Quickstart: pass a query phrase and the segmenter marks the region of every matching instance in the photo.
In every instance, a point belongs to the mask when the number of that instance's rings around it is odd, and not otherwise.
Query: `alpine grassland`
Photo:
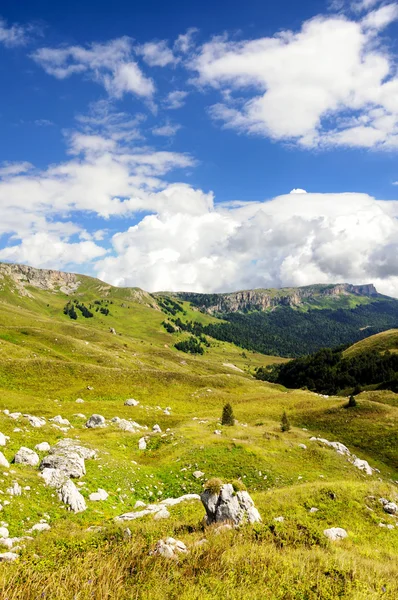
[[[0,563],[0,598],[10,600],[103,600],[224,599],[331,600],[342,598],[357,600],[395,600],[398,596],[398,518],[384,510],[380,498],[398,502],[398,395],[388,390],[367,390],[355,395],[357,405],[347,410],[348,397],[323,395],[303,389],[290,389],[254,378],[256,369],[287,360],[265,355],[204,335],[203,354],[180,351],[174,345],[193,335],[182,329],[170,334],[163,324],[176,314],[184,322],[197,320],[207,326],[220,321],[184,301],[174,300],[179,308],[137,289],[119,289],[90,278],[77,276],[79,286],[62,292],[59,286],[16,278],[14,270],[0,278],[0,433],[9,438],[1,449],[10,466],[0,468],[0,519],[12,538],[19,537],[16,560]],[[125,522],[115,518],[135,510],[137,500],[147,505],[188,494],[200,494],[208,481],[234,482],[234,490],[247,489],[262,517],[262,522],[230,529],[204,525],[204,508],[197,498],[169,507],[169,518],[156,518],[153,513]],[[97,452],[96,458],[85,461],[86,474],[75,482],[88,508],[74,514],[39,474],[39,466],[11,462],[21,446],[34,450],[36,445],[46,441],[52,447],[67,438]],[[183,541],[188,551],[170,559],[152,552],[159,540],[170,537]],[[345,528],[347,538],[332,542],[323,532],[332,527]],[[87,428],[85,423],[94,413],[104,416],[105,427]],[[221,425],[222,408],[229,404],[233,410],[234,424]],[[122,429],[115,417],[148,428],[134,431]],[[372,476],[353,464],[352,455],[370,464]],[[337,451],[321,440],[344,443],[351,456]],[[46,421],[41,427],[33,427],[26,415],[41,417]],[[76,304],[76,320],[63,310],[68,301]],[[100,489],[108,492],[105,500],[90,500],[90,495]],[[281,417],[285,413],[291,428],[281,431]],[[21,488],[20,496],[8,492],[16,481]],[[30,530],[37,523],[48,524],[44,531]],[[85,317],[78,306],[84,304],[93,317]],[[381,349],[398,349],[389,339]],[[49,420],[61,415],[69,424]],[[346,353],[369,343],[364,339]],[[139,440],[145,436],[146,448],[139,449]],[[36,450],[40,461],[48,452]],[[126,405],[127,398],[138,402]]]

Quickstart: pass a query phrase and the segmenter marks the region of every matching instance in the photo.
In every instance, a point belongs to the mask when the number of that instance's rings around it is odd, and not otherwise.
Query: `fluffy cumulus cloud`
[[[305,147],[329,146],[394,147],[398,145],[398,82],[396,56],[385,47],[383,35],[385,28],[398,18],[398,5],[394,3],[377,6],[372,2],[362,2],[359,8],[367,12],[350,16],[335,14],[316,17],[304,23],[299,32],[282,31],[272,37],[240,41],[229,40],[225,37],[217,37],[204,44],[190,61],[190,67],[196,74],[196,83],[201,86],[210,86],[223,92],[223,100],[209,109],[212,117],[227,127],[246,133],[262,135],[278,140],[294,141]]]
[[[146,77],[134,59],[131,39],[125,36],[103,43],[94,43],[86,47],[80,46],[70,46],[58,48],[40,48],[32,54],[32,58],[49,74],[59,79],[64,79],[74,74],[84,74],[105,87],[110,96],[120,98],[126,93],[131,93],[140,97],[150,98],[156,90],[152,79]]]
[[[126,231],[113,235],[113,253],[97,263],[98,274],[102,279],[118,285],[138,285],[151,291],[158,290],[229,291],[243,288],[302,285],[318,282],[343,282],[364,283],[373,281],[382,292],[398,296],[398,266],[396,258],[398,246],[398,203],[378,201],[365,194],[316,194],[298,190],[266,202],[233,203],[220,205],[214,204],[212,196],[186,186],[176,185],[154,194],[151,202],[154,212]]]

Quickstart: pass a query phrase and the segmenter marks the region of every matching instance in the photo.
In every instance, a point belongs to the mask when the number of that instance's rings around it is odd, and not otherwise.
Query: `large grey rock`
[[[68,479],[68,475],[64,472],[59,469],[55,468],[51,468],[45,467],[39,475],[44,479],[46,485],[50,487],[58,488],[62,486],[66,481]]]
[[[43,470],[47,468],[56,469],[64,473],[67,477],[78,478],[82,477],[86,472],[84,459],[75,451],[60,451],[55,454],[50,454],[43,458],[40,464],[40,470]]]
[[[39,462],[39,457],[36,452],[30,449],[25,447],[21,447],[15,455],[13,461],[14,463],[19,464],[23,464],[32,466],[36,466]]]
[[[88,419],[86,423],[86,427],[89,428],[96,428],[105,427],[106,423],[105,419],[102,415],[94,414]]]
[[[345,539],[348,535],[347,531],[345,529],[338,527],[331,527],[333,528],[325,529],[323,533],[326,537],[332,541],[337,541],[343,539]]]
[[[384,511],[390,514],[394,515],[398,513],[398,507],[396,503],[392,502],[387,502],[383,507]]]
[[[235,492],[232,484],[223,484],[219,493],[212,493],[208,490],[205,490],[200,497],[206,511],[208,525],[219,522],[231,522],[235,525],[239,525],[246,522],[250,523],[261,522],[261,516],[256,508],[252,499],[247,491],[241,491]]]
[[[76,513],[82,512],[86,510],[87,506],[84,497],[80,493],[74,484],[71,480],[67,480],[59,490],[58,493],[60,500],[69,506],[70,510]]]
[[[95,450],[82,446],[74,440],[66,438],[59,441],[56,445],[51,448],[50,453],[52,454],[63,453],[74,452],[86,460],[92,459],[96,458],[97,452]]]

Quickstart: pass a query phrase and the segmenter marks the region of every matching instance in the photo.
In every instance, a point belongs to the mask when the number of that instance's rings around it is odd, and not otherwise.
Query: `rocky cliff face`
[[[53,270],[36,269],[25,265],[20,265],[0,263],[0,287],[6,280],[11,281],[18,293],[25,296],[31,296],[26,286],[31,286],[37,288],[50,291],[60,291],[66,294],[74,293],[79,288],[80,282],[77,275]]]
[[[250,290],[224,294],[214,294],[178,293],[179,297],[190,302],[202,310],[211,314],[218,314],[236,312],[244,312],[256,310],[262,311],[275,308],[279,306],[298,307],[305,301],[318,300],[329,297],[338,297],[351,294],[359,296],[378,296],[377,291],[373,284],[358,285],[346,284],[337,284],[335,285],[325,285],[309,286],[298,288],[291,288],[276,290]]]

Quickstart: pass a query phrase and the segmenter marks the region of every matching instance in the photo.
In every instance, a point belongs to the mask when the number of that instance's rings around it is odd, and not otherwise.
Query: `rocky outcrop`
[[[215,523],[226,522],[230,522],[236,526],[246,522],[249,523],[261,522],[261,517],[252,499],[247,491],[235,491],[232,484],[223,484],[218,492],[208,489],[203,492],[200,497],[206,511],[208,525]]]
[[[14,457],[13,462],[16,464],[23,464],[32,466],[36,466],[39,462],[39,457],[36,452],[35,452],[29,448],[21,447],[17,452]]]
[[[237,312],[264,311],[281,306],[298,307],[305,301],[319,300],[323,298],[344,296],[350,294],[361,296],[378,296],[377,291],[373,284],[355,285],[345,283],[341,284],[317,285],[294,288],[245,290],[232,293],[211,294],[189,293],[181,292],[176,295],[183,300],[190,302],[202,311],[212,314],[221,314]]]
[[[12,264],[0,263],[0,282],[6,278],[12,282],[20,295],[27,296],[32,296],[27,288],[28,286],[49,291],[60,291],[66,294],[71,294],[77,291],[80,284],[79,277],[75,274],[52,270],[37,269],[29,266]]]

